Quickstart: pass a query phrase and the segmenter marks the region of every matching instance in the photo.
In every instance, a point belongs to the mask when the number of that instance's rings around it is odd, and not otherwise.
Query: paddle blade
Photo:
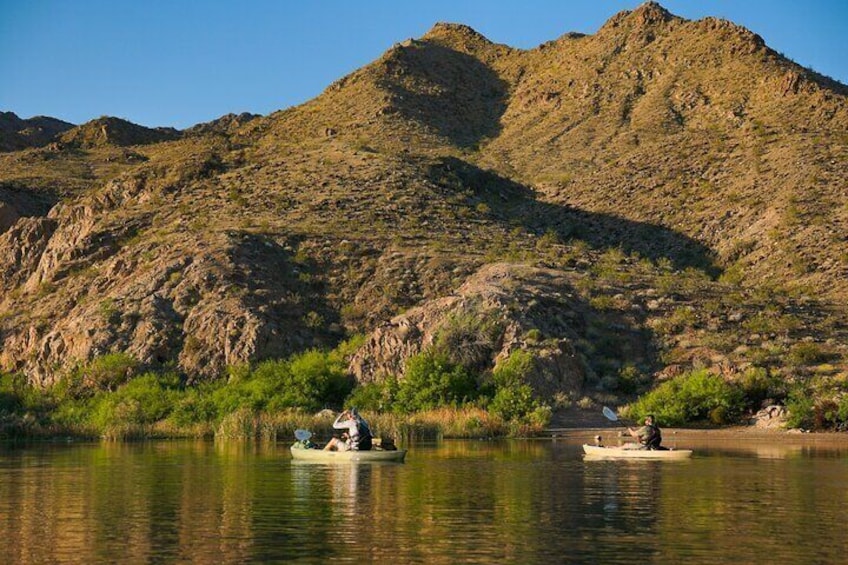
[[[309,430],[301,429],[296,429],[294,435],[298,441],[306,441],[311,438],[313,434]]]
[[[603,414],[607,419],[611,421],[616,422],[618,421],[618,417],[615,412],[608,407],[604,406],[606,407],[603,407]]]

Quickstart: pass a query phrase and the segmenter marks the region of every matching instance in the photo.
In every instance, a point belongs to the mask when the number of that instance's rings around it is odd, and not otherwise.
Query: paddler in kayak
[[[367,423],[359,414],[355,407],[342,412],[336,419],[333,424],[333,429],[346,430],[340,438],[333,437],[325,446],[323,450],[352,451],[366,451],[371,450],[372,444],[372,434],[370,428]]]
[[[636,430],[628,426],[628,430],[631,436],[637,439],[642,448],[648,450],[664,450],[667,448],[661,447],[662,437],[660,429],[655,423],[653,415],[647,415],[644,421],[644,425]]]

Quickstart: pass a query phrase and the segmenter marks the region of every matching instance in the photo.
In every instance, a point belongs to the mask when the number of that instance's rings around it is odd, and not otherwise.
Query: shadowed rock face
[[[15,151],[30,148],[39,147],[49,144],[57,135],[74,127],[74,125],[54,118],[39,116],[27,119],[22,119],[12,112],[0,112],[0,151]]]
[[[614,391],[617,379],[699,364],[733,370],[750,364],[758,350],[789,349],[802,338],[843,343],[848,274],[844,250],[848,225],[844,179],[848,176],[846,87],[784,59],[748,30],[713,17],[692,23],[652,3],[613,16],[594,36],[569,33],[527,52],[493,43],[464,25],[438,24],[422,38],[398,44],[375,61],[336,82],[310,103],[266,116],[231,115],[179,132],[104,117],[78,127],[45,118],[22,120],[7,112],[0,120],[0,365],[48,385],[68,367],[111,351],[127,351],[148,367],[177,366],[192,380],[220,377],[225,367],[334,344],[355,332],[369,336],[349,367],[363,383],[403,372],[407,358],[434,344],[461,319],[493,319],[498,331],[482,341],[463,341],[483,374],[517,348],[533,351],[537,365],[533,386],[539,394],[578,395],[582,387]],[[840,345],[831,345],[834,372],[844,367]],[[762,316],[778,320],[765,332]]]

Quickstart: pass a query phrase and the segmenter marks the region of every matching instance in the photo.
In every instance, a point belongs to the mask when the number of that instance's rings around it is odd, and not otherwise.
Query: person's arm
[[[333,428],[341,430],[347,430],[349,436],[353,436],[357,435],[357,427],[356,422],[352,419],[347,419],[343,421],[340,421],[343,415],[345,414],[341,414],[336,420],[333,424]]]
[[[348,414],[346,410],[338,415],[332,426],[335,429],[349,429],[347,418]],[[345,421],[343,423],[342,420],[344,417]]]

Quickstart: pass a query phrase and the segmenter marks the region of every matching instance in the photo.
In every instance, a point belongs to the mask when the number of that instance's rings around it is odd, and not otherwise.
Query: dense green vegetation
[[[403,427],[399,420],[427,422],[426,427],[437,427],[436,434],[472,435],[497,433],[522,433],[545,426],[550,418],[550,409],[533,396],[525,380],[532,367],[532,356],[517,351],[488,377],[452,360],[437,350],[424,352],[408,360],[404,380],[393,378],[355,388],[347,372],[347,358],[362,341],[356,337],[329,351],[313,349],[284,359],[229,367],[225,379],[189,384],[184,376],[172,371],[149,371],[138,374],[140,364],[128,354],[110,353],[71,370],[52,388],[43,391],[28,384],[22,376],[5,374],[0,379],[0,424],[5,435],[48,435],[71,434],[117,438],[186,435],[273,435],[278,427],[294,429],[311,415],[324,409],[336,410],[354,404],[379,419],[385,413],[387,426],[394,432]],[[429,418],[423,415],[429,412],[437,413]]]
[[[654,414],[663,425],[677,426],[684,425],[723,425],[737,423],[743,415],[755,412],[765,404],[785,404],[788,410],[787,426],[815,430],[848,428],[848,382],[818,377],[788,383],[765,369],[753,367],[731,380],[726,380],[720,376],[701,369],[686,373],[663,383],[627,407],[626,414],[639,421],[647,414]]]

